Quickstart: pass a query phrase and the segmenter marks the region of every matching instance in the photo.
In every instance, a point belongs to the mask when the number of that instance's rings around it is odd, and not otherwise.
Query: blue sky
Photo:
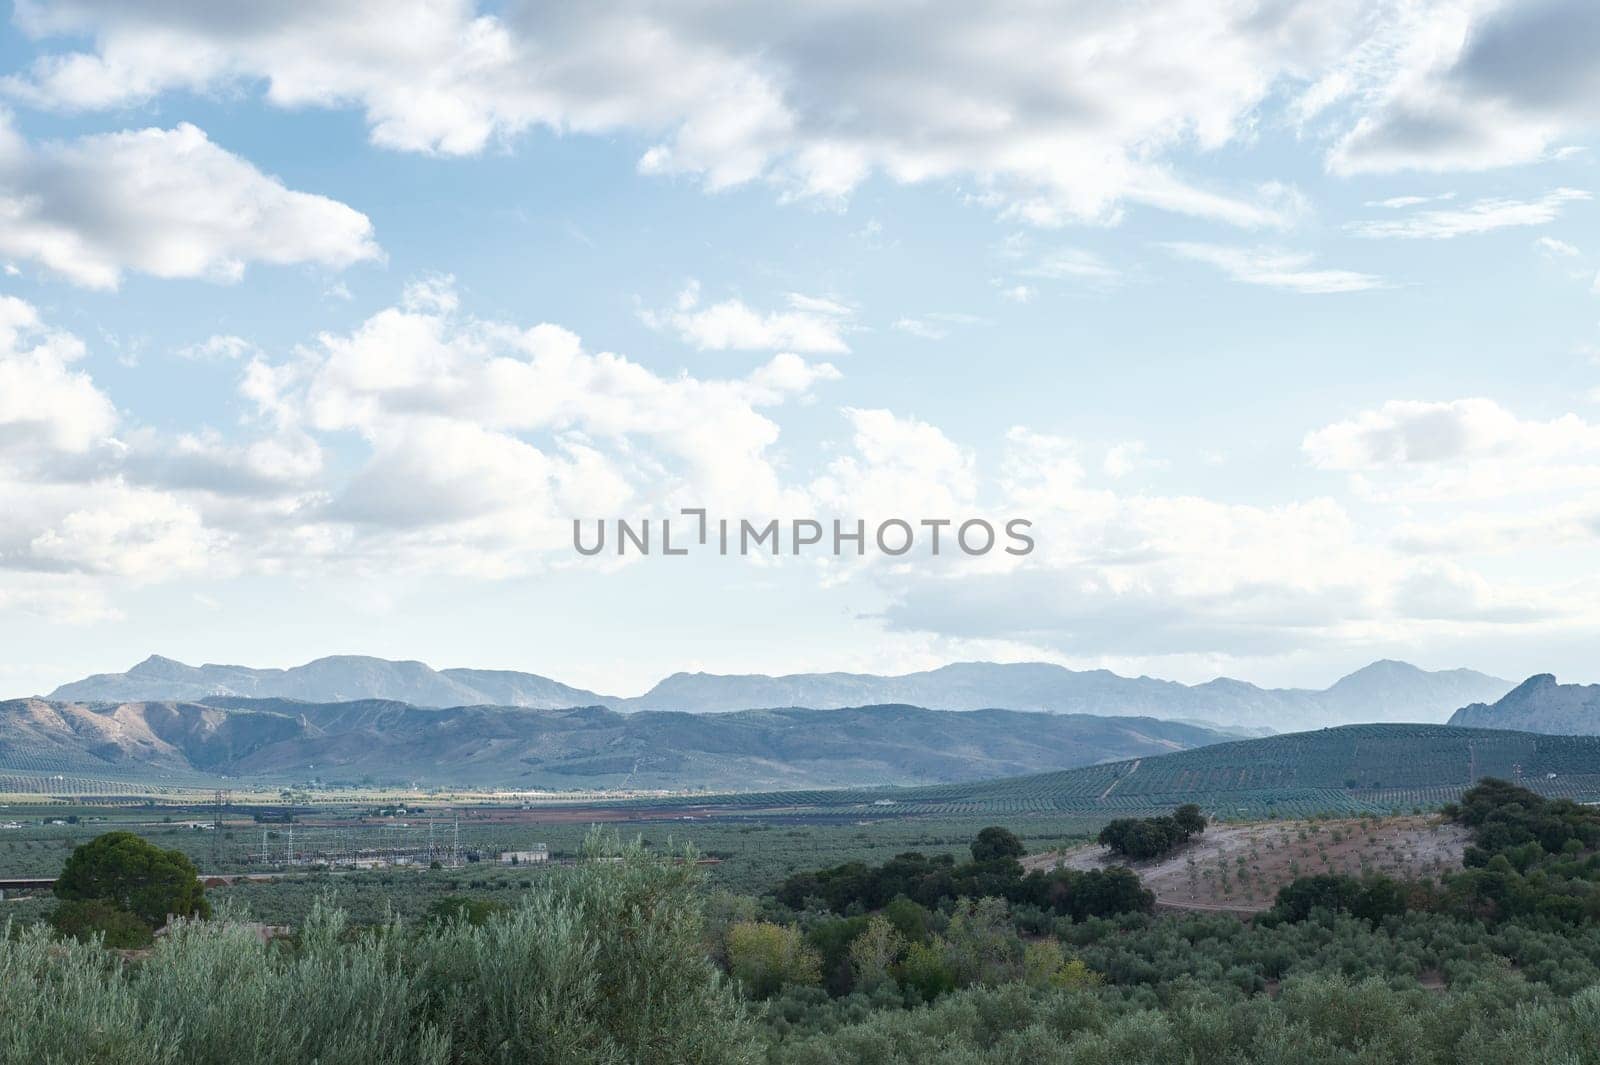
[[[1225,673],[1267,683],[1320,685],[1374,657],[1593,681],[1600,540],[1600,226],[1596,226],[1599,19],[1587,3],[1172,3],[999,8],[829,3],[758,18],[733,5],[313,4],[184,13],[162,3],[19,3],[0,54],[0,506],[0,685],[22,694],[159,653],[186,660],[286,665],[334,652],[522,669],[625,695],[672,671],[910,670],[967,658],[1039,659],[1195,680]],[[661,518],[691,504],[728,517],[1029,517],[1040,545],[1028,558],[579,559],[570,548],[571,518]]]

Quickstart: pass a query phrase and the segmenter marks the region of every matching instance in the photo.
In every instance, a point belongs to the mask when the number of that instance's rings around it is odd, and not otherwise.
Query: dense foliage
[[[905,852],[881,862],[850,860],[787,876],[766,896],[704,890],[701,871],[678,856],[591,839],[581,863],[514,880],[502,869],[466,881],[411,911],[422,919],[355,928],[328,902],[300,917],[294,942],[265,945],[232,915],[181,924],[142,959],[121,963],[84,944],[52,942],[41,928],[14,932],[0,949],[0,1062],[430,1062],[767,1062],[771,1065],[1232,1062],[1236,1065],[1355,1065],[1408,1062],[1489,1065],[1600,1061],[1600,921],[1590,904],[1600,880],[1600,812],[1486,780],[1449,812],[1473,835],[1464,867],[1414,883],[1376,874],[1303,876],[1282,889],[1272,912],[1252,921],[1225,914],[1154,914],[1152,897],[1129,868],[1026,870],[1018,837],[996,826],[960,838],[967,854]]]
[[[1163,856],[1175,850],[1195,835],[1204,831],[1207,823],[1196,804],[1186,804],[1177,808],[1172,815],[1138,819],[1126,818],[1112,820],[1100,832],[1097,841],[1106,846],[1115,854],[1136,860],[1144,860]]]
[[[141,936],[132,925],[142,922],[147,933],[167,923],[169,917],[207,917],[211,912],[195,867],[186,855],[176,850],[162,850],[132,832],[108,832],[74,849],[54,885],[54,894],[63,901],[53,918],[57,929],[81,939],[97,930],[105,934],[111,946],[138,946],[149,940],[148,934]]]
[[[318,903],[302,922],[293,949],[263,943],[252,927],[232,920],[182,921],[146,960],[117,964],[89,945],[53,943],[43,928],[24,930],[0,940],[0,1063],[193,1063],[197,1065],[380,1065],[512,1062],[725,1063],[755,1061],[757,1050],[742,1005],[703,951],[698,872],[691,863],[651,856],[640,847],[618,849],[596,840],[590,861],[546,878],[514,907],[474,925],[465,918],[410,927],[394,924],[356,933],[339,910]]]
[[[1065,869],[1025,871],[1019,861],[1023,847],[1013,834],[1001,828],[983,828],[971,845],[972,861],[958,864],[951,855],[927,856],[919,852],[902,853],[875,867],[859,862],[789,876],[774,890],[774,897],[792,910],[821,909],[841,914],[855,915],[881,911],[900,899],[927,910],[949,908],[958,899],[996,898],[1015,904],[1026,904],[1076,919],[1150,910],[1154,897],[1140,886],[1137,876],[1123,867],[1084,871]]]

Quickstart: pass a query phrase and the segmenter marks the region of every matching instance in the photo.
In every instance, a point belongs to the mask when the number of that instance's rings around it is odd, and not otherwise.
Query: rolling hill
[[[875,706],[822,711],[796,708],[706,715],[666,712],[623,714],[601,707],[549,710],[486,706],[426,708],[381,699],[328,704],[215,696],[206,703],[172,701],[89,705],[29,699],[0,703],[0,773],[68,774],[93,778],[170,780],[225,777],[280,782],[372,783],[543,788],[726,789],[851,786],[969,780],[1178,750],[1226,738],[1205,728],[1153,719],[1037,714],[998,710],[955,713],[904,706]]]
[[[1477,703],[1461,707],[1452,717],[1450,723],[1478,727],[1512,729],[1553,734],[1588,735],[1600,734],[1600,685],[1561,685],[1550,673],[1532,676],[1493,704]]]
[[[1217,744],[1176,753],[1006,779],[898,789],[788,792],[679,799],[681,805],[775,807],[864,816],[871,814],[965,816],[1032,814],[1103,816],[1167,809],[1184,802],[1197,802],[1215,816],[1295,816],[1325,812],[1382,812],[1448,802],[1480,778],[1492,776],[1515,780],[1544,793],[1586,800],[1600,799],[1600,737],[1561,736],[1438,725],[1376,724],[1341,727]]]
[[[1468,670],[1429,672],[1402,662],[1377,661],[1323,689],[1271,689],[1224,677],[1194,686],[1147,677],[1128,678],[1105,670],[1075,671],[1045,663],[960,663],[904,675],[817,673],[782,676],[675,673],[639,697],[610,697],[525,672],[465,669],[435,670],[423,663],[350,656],[324,658],[290,669],[258,669],[228,665],[191,666],[154,655],[125,673],[98,675],[58,687],[48,698],[68,702],[198,701],[215,696],[292,699],[322,703],[378,698],[431,707],[490,705],[553,709],[599,705],[623,712],[654,711],[720,712],[769,707],[837,708],[893,704],[962,711],[990,708],[1110,716],[1144,716],[1237,728],[1268,728],[1279,731],[1367,721],[1442,721],[1459,706],[1498,698],[1511,688],[1511,683]]]

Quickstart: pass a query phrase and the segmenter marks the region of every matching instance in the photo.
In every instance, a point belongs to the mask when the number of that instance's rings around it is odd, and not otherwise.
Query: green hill
[[[1118,814],[1196,802],[1220,816],[1294,816],[1323,812],[1365,812],[1433,805],[1451,800],[1476,780],[1490,776],[1518,780],[1540,792],[1585,800],[1600,799],[1600,737],[1560,736],[1435,725],[1374,724],[1350,726],[1218,744],[1171,754],[997,780],[901,789],[793,792],[719,797],[706,804],[810,809],[835,812],[961,815],[1035,813]]]

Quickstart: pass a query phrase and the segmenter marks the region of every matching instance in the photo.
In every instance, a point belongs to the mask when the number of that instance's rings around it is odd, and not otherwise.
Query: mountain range
[[[961,663],[903,675],[813,673],[782,676],[675,673],[638,697],[607,696],[530,673],[469,669],[435,670],[423,663],[354,656],[328,657],[288,669],[260,669],[230,665],[191,666],[155,655],[124,673],[100,674],[56,688],[47,698],[63,702],[197,701],[215,696],[292,699],[322,703],[378,698],[427,708],[482,705],[550,709],[600,705],[622,713],[663,710],[703,713],[774,707],[836,708],[897,703],[938,710],[1004,709],[1053,713],[1152,717],[1226,726],[1288,731],[1334,724],[1379,721],[1443,722],[1459,706],[1498,699],[1513,687],[1511,682],[1466,669],[1430,672],[1402,662],[1382,660],[1344,677],[1326,689],[1272,689],[1225,677],[1192,686],[1148,677],[1129,678],[1106,670],[1076,671],[1046,663]]]
[[[1458,725],[1519,730],[1549,734],[1580,735],[1600,735],[1600,685],[1559,684],[1552,674],[1540,674],[1529,678],[1493,704],[1480,702],[1464,706],[1451,716],[1450,723]]]
[[[189,782],[226,776],[260,781],[443,785],[563,789],[600,788],[744,790],[957,782],[1167,753],[1232,738],[1194,725],[1148,719],[985,710],[962,713],[893,705],[824,710],[789,708],[710,715],[645,711],[625,715],[599,706],[557,710],[484,706],[426,708],[380,699],[331,704],[212,696],[207,702],[151,701],[91,704],[33,699],[0,702],[0,771],[123,780]]]

